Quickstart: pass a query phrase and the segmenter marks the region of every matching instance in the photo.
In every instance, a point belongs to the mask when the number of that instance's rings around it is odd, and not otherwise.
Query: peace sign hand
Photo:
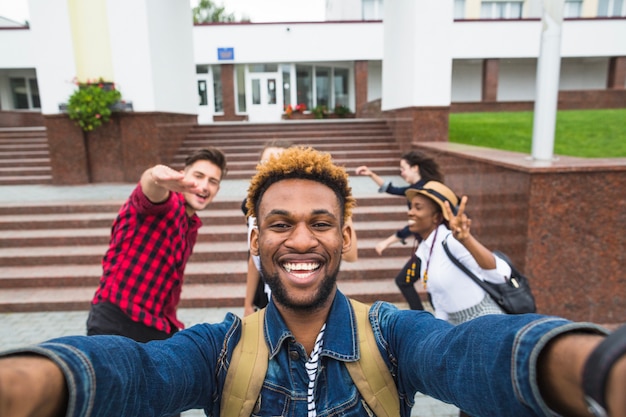
[[[460,242],[462,242],[466,239],[471,236],[470,231],[471,221],[465,213],[465,209],[468,199],[466,195],[462,197],[456,216],[452,211],[449,202],[445,200],[445,208],[449,221],[449,226],[454,238]]]

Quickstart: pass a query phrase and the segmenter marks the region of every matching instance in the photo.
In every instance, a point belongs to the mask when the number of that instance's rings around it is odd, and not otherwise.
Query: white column
[[[536,160],[549,161],[553,159],[555,127],[558,102],[560,67],[561,32],[563,20],[563,14],[564,0],[544,0],[544,6],[542,18],[542,31],[540,53],[537,66],[537,74],[532,143],[532,158]]]
[[[188,1],[154,0],[28,0],[29,4],[32,41],[36,63],[37,76],[42,102],[42,114],[59,114],[58,105],[66,102],[76,87],[71,81],[76,77],[81,81],[102,77],[116,83],[125,100],[132,101],[134,111],[147,112],[167,112],[193,114],[197,113],[197,99],[193,44],[193,29],[191,11]]]
[[[452,63],[450,42],[453,20],[453,2],[449,0],[394,0],[385,2],[384,31],[384,42],[382,100],[382,110],[388,110],[409,107],[449,106],[451,98],[451,81]]]

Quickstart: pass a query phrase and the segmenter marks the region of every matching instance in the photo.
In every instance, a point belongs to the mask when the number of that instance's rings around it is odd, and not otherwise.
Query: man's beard
[[[271,289],[271,297],[275,298],[276,303],[292,310],[309,311],[318,309],[325,305],[336,286],[336,281],[340,266],[340,262],[335,269],[324,276],[321,286],[312,294],[310,299],[302,301],[296,301],[289,297],[287,290],[280,280],[278,273],[270,275],[265,272],[261,264],[260,276],[262,277]]]

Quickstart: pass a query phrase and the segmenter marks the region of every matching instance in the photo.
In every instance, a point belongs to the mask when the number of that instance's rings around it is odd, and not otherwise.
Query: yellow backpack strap
[[[263,328],[265,308],[244,318],[242,322],[241,339],[233,351],[222,394],[221,403],[221,417],[249,417],[252,413],[260,392],[267,372],[269,357],[269,350],[265,341]]]
[[[350,300],[356,315],[360,350],[360,360],[353,362],[344,362],[349,372],[353,381],[367,404],[378,417],[399,417],[400,411],[398,391],[392,376],[378,349],[372,328],[368,318],[369,306],[354,300]]]

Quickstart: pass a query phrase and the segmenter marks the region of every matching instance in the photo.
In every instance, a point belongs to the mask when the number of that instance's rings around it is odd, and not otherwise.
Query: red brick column
[[[625,89],[626,75],[626,57],[622,56],[623,57],[611,57],[609,61],[609,66],[607,82],[607,89]]]
[[[367,83],[368,77],[368,61],[355,61],[354,69],[355,71],[355,113],[357,118],[360,117],[367,103],[368,87]]]
[[[221,79],[222,87],[223,115],[213,115],[213,121],[236,121],[247,120],[247,116],[243,115],[236,115],[235,87],[235,75],[234,64],[221,64]]]
[[[482,102],[493,102],[497,101],[498,80],[499,74],[499,59],[483,59],[482,76]]]

